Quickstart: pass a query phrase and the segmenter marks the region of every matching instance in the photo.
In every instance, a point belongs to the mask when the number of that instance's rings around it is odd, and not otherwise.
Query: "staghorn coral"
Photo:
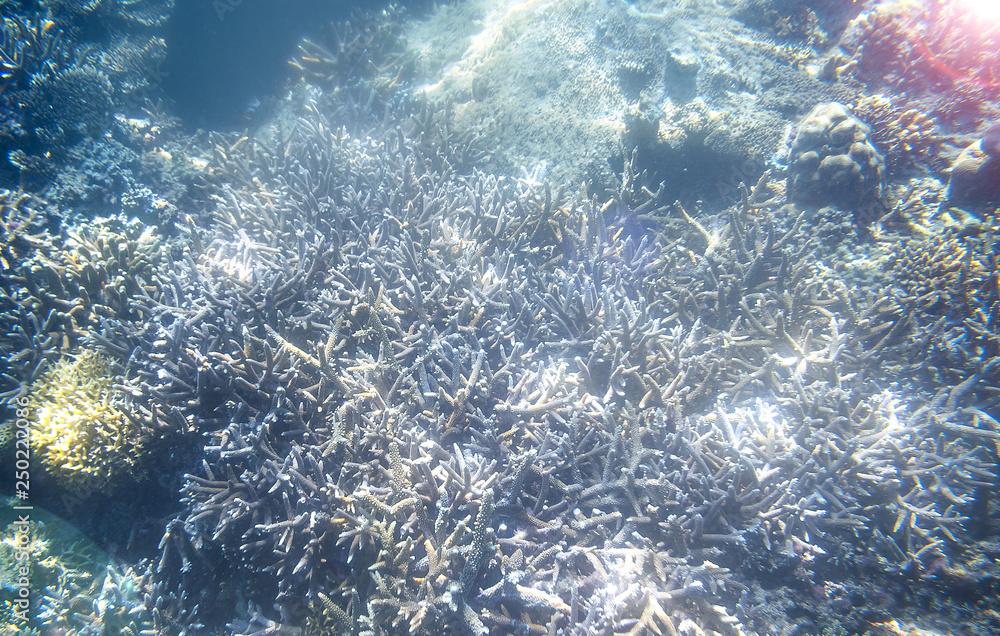
[[[140,580],[131,570],[110,563],[101,571],[81,579],[64,578],[46,594],[38,619],[47,629],[58,630],[62,633],[83,636],[109,636],[123,634],[134,636],[154,636],[155,632],[149,612],[140,593]]]
[[[216,190],[217,233],[199,236],[188,253],[151,273],[155,288],[144,301],[156,324],[141,334],[122,316],[109,317],[92,336],[114,352],[133,351],[127,401],[143,425],[164,430],[212,430],[202,464],[185,475],[183,510],[169,525],[143,579],[156,629],[174,633],[191,624],[248,633],[330,625],[349,632],[472,633],[561,630],[628,632],[692,629],[737,634],[740,561],[757,545],[762,569],[793,561],[807,573],[842,544],[864,536],[875,546],[870,568],[922,570],[961,550],[965,520],[993,476],[990,456],[968,440],[992,440],[993,424],[967,407],[985,376],[959,386],[939,377],[939,395],[904,402],[869,379],[881,361],[906,356],[909,319],[890,299],[854,294],[805,260],[815,228],[804,215],[793,215],[765,174],[725,215],[692,215],[645,188],[633,154],[607,201],[554,189],[539,181],[447,172],[470,142],[420,113],[360,139],[330,124],[318,99],[294,128],[265,131],[256,139],[215,139],[216,170],[231,179]]]
[[[41,224],[42,219],[38,209],[41,202],[36,196],[20,191],[0,190],[0,263],[0,270],[5,274],[16,269],[32,251],[40,245],[43,239]]]
[[[31,433],[39,463],[65,485],[77,489],[105,489],[113,487],[120,478],[137,476],[141,469],[142,453],[139,433],[122,411],[123,403],[121,390],[115,387],[120,381],[110,361],[105,357],[91,350],[81,350],[72,357],[67,357],[55,364],[33,383],[29,392],[29,410],[31,414]]]
[[[319,608],[338,603],[332,590],[355,590],[359,600],[351,610],[362,624],[396,624],[396,630],[505,628],[523,621],[552,626],[566,618],[573,579],[539,573],[533,582],[517,570],[553,545],[535,538],[558,531],[566,506],[560,493],[578,493],[604,474],[596,461],[616,429],[612,416],[593,411],[599,434],[580,441],[599,455],[566,464],[586,471],[579,477],[551,451],[570,443],[571,431],[548,417],[572,412],[577,392],[533,395],[523,351],[561,342],[557,347],[582,354],[601,333],[606,302],[586,272],[601,273],[600,259],[645,266],[621,271],[622,283],[601,282],[616,294],[654,268],[657,248],[622,236],[612,249],[590,201],[580,206],[538,184],[505,182],[475,174],[472,182],[436,182],[432,166],[449,166],[451,153],[466,154],[457,143],[405,145],[387,155],[383,140],[359,142],[323,122],[313,122],[291,140],[298,151],[278,154],[260,142],[217,147],[219,158],[241,186],[221,189],[218,215],[237,239],[218,237],[197,256],[176,262],[174,276],[199,283],[166,285],[157,296],[160,328],[139,351],[129,397],[143,420],[189,429],[224,424],[209,448],[202,474],[187,477],[184,515],[169,527],[149,582],[155,597],[180,588],[187,593],[153,613],[157,625],[218,620],[208,608],[238,610],[240,601],[203,583],[224,574],[237,554],[248,592],[276,586],[279,613],[266,619],[294,626]],[[588,493],[579,529],[565,528],[585,546],[611,540],[595,525],[608,511]],[[274,231],[283,216],[299,226],[307,241],[295,247]],[[306,168],[311,189],[280,183],[297,170],[270,162],[293,162]],[[589,255],[568,289],[562,264],[580,251]],[[537,280],[530,300],[507,280],[521,270]],[[407,193],[388,200],[377,218],[362,192]],[[120,331],[110,319],[100,337],[117,349]],[[665,604],[677,582],[648,585]],[[615,378],[600,392],[615,401],[628,399],[611,388],[623,370],[613,368]],[[637,328],[627,308],[612,318],[626,330]],[[258,172],[257,157],[266,157],[271,176]],[[611,625],[631,618],[611,614],[599,620]],[[520,492],[532,492],[526,521]],[[637,597],[629,610],[642,614],[645,601]],[[450,199],[450,215],[432,214]],[[280,204],[269,193],[286,189]],[[539,441],[551,449],[537,455]]]
[[[27,524],[22,523],[25,513],[14,513],[19,500],[5,499],[4,521],[16,520],[2,530],[0,544],[0,590],[5,615],[17,596],[19,569],[25,566],[28,570],[27,578],[33,592],[38,591],[38,598],[32,594],[31,607],[27,612],[28,620],[7,620],[7,614],[0,621],[0,634],[28,633],[43,626],[39,615],[44,613],[45,601],[40,597],[48,590],[90,585],[107,564],[107,556],[92,542],[76,529],[40,507],[33,507],[27,515],[30,519]]]
[[[991,384],[1000,378],[1000,287],[997,276],[998,229],[994,220],[970,231],[963,231],[952,228],[928,237],[907,240],[891,258],[890,263],[902,292],[896,301],[912,324],[911,344],[918,359],[927,361],[925,372],[942,375],[950,382],[958,382],[972,374]]]
[[[331,90],[343,90],[365,78],[378,77],[374,82],[387,100],[395,90],[403,89],[413,71],[413,61],[405,57],[402,36],[402,22],[406,13],[404,8],[394,3],[380,10],[355,10],[349,20],[328,25],[318,34],[300,41],[297,52],[289,61],[294,73],[304,82],[325,87]]]
[[[160,446],[159,479],[181,490],[158,543],[138,569],[110,583],[131,593],[108,618],[158,633],[300,634],[329,630],[352,634],[649,633],[737,634],[762,625],[767,609],[751,591],[760,578],[812,592],[824,578],[883,576],[897,585],[936,575],[942,562],[958,561],[969,540],[968,518],[988,507],[998,429],[989,414],[994,368],[914,380],[926,325],[941,308],[911,300],[924,294],[873,284],[854,290],[821,261],[841,257],[821,246],[824,218],[799,212],[767,172],[728,209],[671,205],[667,187],[648,187],[641,153],[630,153],[608,192],[550,185],[539,170],[511,180],[475,170],[482,141],[455,128],[448,112],[358,89],[329,96],[298,86],[285,114],[252,136],[212,136],[213,217],[178,228],[179,240],[161,248],[155,233],[110,221],[39,242],[3,300],[7,347],[29,363],[12,384],[39,377],[58,347],[82,342],[117,358],[125,370],[121,412],[140,434],[191,442]],[[68,599],[84,585],[50,592],[53,616],[101,616],[93,588],[78,605]],[[622,59],[623,89],[640,92],[647,66]],[[791,608],[772,624],[808,630],[802,615],[820,601]],[[897,236],[870,248],[893,252]]]
[[[5,277],[5,312],[0,315],[7,337],[3,343],[10,356],[4,372],[10,387],[29,384],[39,376],[46,361],[55,362],[62,354],[71,352],[103,321],[113,317],[126,320],[130,333],[142,332],[141,322],[152,315],[152,309],[142,306],[142,299],[157,291],[157,283],[150,274],[163,256],[163,247],[153,233],[136,221],[124,223],[114,219],[105,219],[81,226],[56,240],[44,232],[33,236],[32,252]],[[123,360],[128,358],[131,348],[112,349]]]
[[[62,46],[63,34],[54,21],[37,14],[29,17],[16,16],[4,17],[0,31],[0,89],[0,95],[9,90],[25,90],[33,76],[44,77],[57,73],[70,64],[71,58],[67,48]]]

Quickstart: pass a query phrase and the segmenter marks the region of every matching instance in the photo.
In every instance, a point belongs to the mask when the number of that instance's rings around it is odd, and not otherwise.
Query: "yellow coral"
[[[9,445],[13,442],[15,437],[14,428],[14,423],[10,421],[7,421],[0,423],[0,451],[5,451]]]
[[[123,392],[115,386],[122,380],[115,375],[111,360],[93,351],[83,350],[74,356],[67,356],[55,364],[33,385],[28,408],[32,422],[32,441],[40,463],[50,474],[56,476],[68,486],[77,489],[109,489],[117,477],[137,475],[137,458],[141,449],[139,432],[124,415]]]

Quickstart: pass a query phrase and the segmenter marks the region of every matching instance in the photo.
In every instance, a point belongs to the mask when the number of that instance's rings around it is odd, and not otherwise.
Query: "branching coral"
[[[115,92],[111,83],[103,72],[93,66],[82,65],[68,67],[35,82],[27,97],[25,126],[44,148],[69,146],[84,136],[99,136],[110,127],[114,105]]]
[[[871,10],[861,14],[849,26],[843,41],[858,63],[853,68],[854,74],[870,85],[878,86],[883,83],[917,92],[926,92],[930,87],[974,86],[980,101],[1000,91],[1000,74],[995,55],[995,27],[979,20],[974,12],[964,5],[935,0],[922,3],[894,0],[879,4]]]
[[[210,608],[240,606],[197,579],[224,563],[237,563],[251,590],[276,586],[281,623],[301,621],[320,607],[335,621],[354,614],[362,624],[395,625],[395,631],[504,629],[518,624],[557,625],[570,611],[573,580],[547,572],[560,528],[580,546],[601,546],[618,534],[600,523],[635,516],[629,480],[618,469],[618,435],[629,440],[624,460],[635,474],[650,456],[587,391],[621,406],[650,394],[643,407],[652,406],[663,372],[656,366],[627,369],[619,336],[636,361],[657,350],[649,340],[661,336],[646,300],[615,301],[657,266],[658,244],[607,233],[595,206],[533,183],[514,184],[475,173],[468,182],[443,179],[431,170],[464,155],[463,141],[417,118],[405,126],[432,126],[420,146],[370,139],[360,143],[322,121],[313,121],[285,141],[299,150],[282,154],[259,142],[217,147],[219,160],[237,179],[218,196],[219,222],[233,231],[154,278],[166,282],[153,293],[158,326],[135,356],[129,399],[145,424],[191,429],[222,424],[208,448],[203,473],[187,477],[185,514],[169,527],[149,580],[157,594],[182,587],[189,596],[157,609],[153,621],[211,621]],[[97,337],[114,350],[125,350],[126,322],[112,316]],[[660,480],[644,480],[638,503],[663,500]],[[580,501],[582,517],[570,526],[562,522],[567,496]],[[339,605],[336,588],[358,594],[352,609]],[[535,374],[564,386],[533,389]],[[544,361],[584,355],[569,368]],[[289,244],[282,228],[286,222],[303,241]],[[594,401],[589,413],[578,412],[576,400]],[[609,626],[629,618],[601,614]],[[607,452],[617,459],[602,468]]]
[[[9,89],[25,89],[33,76],[45,77],[55,73],[67,66],[71,58],[67,48],[62,45],[62,32],[51,19],[36,14],[33,18],[13,17],[4,17],[0,31],[0,95]]]
[[[956,437],[968,428],[989,439],[988,425],[957,409],[969,387],[919,409],[871,386],[868,372],[907,343],[909,317],[889,299],[854,295],[807,264],[809,219],[787,213],[765,176],[720,218],[671,217],[661,194],[641,187],[633,156],[605,206],[593,197],[554,191],[534,180],[506,181],[475,172],[460,179],[434,171],[462,154],[465,140],[436,133],[439,143],[414,145],[397,134],[356,139],[324,118],[317,101],[308,120],[267,140],[216,141],[216,161],[232,182],[216,191],[220,235],[156,274],[149,307],[158,324],[139,337],[129,399],[146,425],[185,430],[214,428],[200,472],[186,476],[184,512],[170,524],[145,584],[157,599],[185,589],[153,612],[157,625],[219,622],[213,607],[237,630],[293,630],[307,621],[362,632],[378,624],[392,633],[542,631],[572,624],[610,631],[677,630],[688,620],[721,634],[739,629],[719,603],[733,575],[711,564],[755,541],[773,556],[810,562],[852,536],[871,536],[886,564],[919,566],[959,548],[962,518],[992,468],[984,454]],[[244,596],[271,594],[277,610],[256,609],[233,621],[246,604],[234,594],[207,583],[236,573],[246,582]],[[98,336],[111,350],[129,351],[127,320],[109,317]],[[671,243],[661,233],[625,233],[629,223],[656,223],[672,229]],[[894,448],[912,449],[913,464],[899,464]],[[439,125],[407,118],[400,128]]]
[[[44,232],[35,232],[29,219],[20,219],[7,251],[18,260],[5,279],[3,302],[6,310],[0,316],[7,337],[4,342],[10,365],[4,369],[6,385],[4,390],[16,393],[39,377],[46,361],[54,362],[62,355],[71,352],[91,335],[101,341],[98,332],[105,321],[112,318],[125,323],[133,337],[142,332],[141,324],[153,316],[151,294],[157,294],[159,282],[151,273],[164,254],[160,241],[137,221],[123,224],[111,218],[83,225],[56,240]],[[131,344],[110,347],[111,353],[125,361],[137,342],[133,339]]]
[[[407,74],[413,74],[414,60],[406,59],[402,45],[401,24],[406,9],[395,4],[379,10],[355,11],[350,20],[329,25],[320,33],[300,41],[296,55],[289,61],[294,73],[310,84],[341,89],[356,83],[362,78],[377,79],[376,83],[386,98],[404,86]]]
[[[931,118],[916,109],[904,109],[894,106],[891,99],[883,95],[864,96],[853,109],[854,113],[872,128],[872,139],[875,146],[880,149],[886,158],[887,169],[890,173],[913,164],[923,164],[936,169],[940,169],[935,153],[938,142],[935,124]]]
[[[6,6],[0,36],[0,101],[4,105],[0,131],[0,145],[4,146],[5,169],[18,168],[21,187],[42,190],[65,169],[74,167],[81,161],[69,152],[75,144],[102,141],[114,146],[113,136],[121,139],[114,115],[143,118],[155,116],[153,103],[162,96],[163,73],[158,69],[166,54],[166,42],[156,30],[164,25],[173,4],[172,0],[148,0],[117,2],[46,2]],[[114,164],[101,176],[110,182],[119,174]],[[142,144],[132,148],[142,152]]]
[[[810,258],[819,221],[796,211],[765,173],[753,187],[741,186],[739,203],[717,215],[668,203],[664,188],[644,188],[637,152],[624,162],[614,189],[603,195],[551,187],[536,175],[514,181],[467,168],[477,140],[451,128],[445,111],[377,105],[386,122],[361,133],[336,124],[365,118],[309,93],[300,120],[262,129],[254,138],[213,136],[213,228],[192,230],[168,259],[157,242],[119,227],[73,233],[73,252],[49,241],[22,271],[6,319],[33,361],[38,333],[67,333],[118,358],[128,373],[114,402],[130,432],[192,435],[200,454],[184,466],[182,497],[154,556],[135,579],[156,632],[296,633],[326,627],[349,633],[740,633],[732,612],[748,560],[769,568],[782,559],[806,569],[841,546],[864,537],[880,570],[926,567],[962,549],[964,524],[994,466],[978,443],[1000,435],[977,401],[993,381],[984,367],[968,379],[936,377],[929,395],[903,382],[890,394],[874,378],[881,367],[900,369],[936,308],[919,288],[882,294],[853,291]],[[840,107],[816,134],[829,135],[843,122],[843,153],[865,142],[865,128]],[[865,147],[863,155],[875,188],[879,162]],[[986,263],[969,275],[987,289]]]
[[[82,608],[83,603],[67,592],[91,588],[95,583],[99,586],[108,562],[107,555],[73,526],[35,505],[25,515],[23,503],[10,499],[5,502],[4,521],[16,520],[0,532],[0,581],[4,608],[0,613],[0,634],[35,634],[58,612],[66,621],[58,621],[59,627],[68,628],[70,623],[81,631],[73,633],[99,634],[101,631],[86,631],[85,626],[100,624],[102,618],[108,618],[114,611],[109,602],[103,607]],[[20,605],[19,619],[7,621],[7,611],[18,597],[16,591],[30,584],[32,592],[29,606]],[[80,616],[70,616],[66,607],[71,604],[80,612]],[[57,611],[52,602],[61,607]]]
[[[891,263],[903,293],[897,302],[911,314],[912,327],[911,344],[917,359],[927,360],[926,370],[933,374],[940,374],[950,382],[959,382],[971,373],[980,375],[989,385],[1000,379],[1000,283],[997,274],[998,229],[993,221],[980,227],[978,231],[965,233],[953,229],[925,238],[908,240],[892,258]]]
[[[150,614],[140,594],[139,579],[132,570],[109,564],[98,576],[92,576],[80,581],[71,579],[61,580],[46,597],[38,619],[48,628],[82,636],[109,636],[113,634],[126,634],[130,636],[152,636],[156,634]]]
[[[74,356],[64,358],[49,369],[33,384],[29,392],[32,438],[40,465],[70,488],[78,489],[111,489],[118,478],[135,478],[141,471],[141,435],[123,413],[123,394],[116,386],[121,380],[108,358],[90,350],[81,350]]]
[[[40,245],[43,238],[41,227],[43,217],[38,208],[41,202],[31,194],[18,191],[0,190],[0,272],[6,275],[21,265],[28,254]]]

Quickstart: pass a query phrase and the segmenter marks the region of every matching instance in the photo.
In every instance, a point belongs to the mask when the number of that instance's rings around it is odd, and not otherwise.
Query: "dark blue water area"
[[[298,39],[309,33],[311,27],[345,17],[357,3],[314,0],[181,0],[177,4],[167,28],[168,53],[164,65],[164,89],[175,105],[176,112],[189,126],[205,128],[238,128],[246,124],[248,110],[279,88],[286,77],[287,61]]]
[[[288,62],[299,40],[351,15],[358,10],[370,11],[389,4],[384,2],[308,0],[178,0],[167,27],[166,36],[168,51],[163,67],[163,89],[173,104],[174,111],[189,128],[225,129],[244,129],[256,110],[278,93],[288,77]],[[404,3],[408,10],[417,11],[429,3],[421,2]]]

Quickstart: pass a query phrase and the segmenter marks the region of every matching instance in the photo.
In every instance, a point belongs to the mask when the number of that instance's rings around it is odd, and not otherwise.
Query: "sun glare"
[[[995,21],[1000,21],[1000,0],[956,0],[959,7],[967,10],[979,19]]]

